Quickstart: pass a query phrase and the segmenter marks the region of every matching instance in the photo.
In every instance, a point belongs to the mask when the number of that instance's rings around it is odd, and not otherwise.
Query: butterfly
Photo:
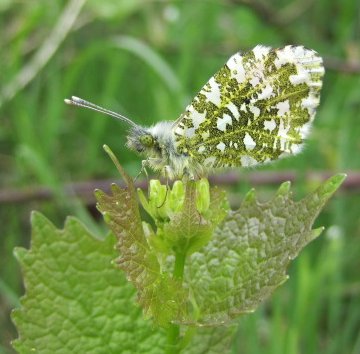
[[[324,73],[323,61],[316,51],[304,47],[290,45],[276,49],[259,45],[247,52],[234,54],[216,74],[211,77],[176,121],[161,121],[150,127],[143,127],[124,116],[74,96],[70,99],[64,99],[67,104],[85,107],[117,118],[128,124],[127,147],[144,156],[143,167],[148,167],[161,172],[169,178],[180,178],[185,175],[194,178],[206,175],[210,170],[235,167],[247,167],[269,162],[301,151],[304,140],[308,134],[318,106]]]

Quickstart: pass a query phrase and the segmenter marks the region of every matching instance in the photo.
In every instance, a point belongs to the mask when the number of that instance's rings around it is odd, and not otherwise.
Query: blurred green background
[[[314,189],[328,173],[347,172],[349,177],[345,186],[335,195],[317,221],[315,226],[327,226],[325,233],[305,249],[289,270],[290,280],[254,314],[239,319],[239,326],[232,353],[254,354],[259,353],[287,354],[336,353],[360,354],[360,348],[360,36],[360,2],[353,0],[273,0],[182,1],[118,0],[22,1],[0,0],[0,76],[0,224],[0,353],[13,353],[9,341],[17,335],[9,316],[12,308],[16,306],[23,291],[19,267],[11,252],[15,246],[29,247],[30,237],[29,215],[32,209],[40,210],[60,228],[68,214],[79,216],[94,232],[105,233],[93,206],[92,189],[102,186],[103,180],[119,178],[116,170],[102,149],[104,143],[109,145],[132,176],[139,172],[142,160],[124,148],[126,127],[118,121],[87,110],[66,106],[63,99],[72,95],[80,96],[128,116],[139,124],[149,125],[155,121],[176,119],[199,89],[233,53],[262,44],[278,47],[287,44],[302,44],[316,50],[324,57],[326,70],[321,103],[308,143],[302,154],[257,169],[233,171],[216,177],[219,183],[225,184],[234,206],[238,205],[246,190],[255,184],[261,198],[265,200],[276,190],[276,183],[267,182],[286,180],[287,176],[296,177],[293,186],[297,199]]]

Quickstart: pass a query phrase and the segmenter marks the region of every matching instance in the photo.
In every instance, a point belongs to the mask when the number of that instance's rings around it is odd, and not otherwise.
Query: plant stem
[[[184,270],[186,255],[185,253],[176,253],[175,258],[175,264],[174,268],[173,277],[177,279],[182,283],[183,278]]]
[[[171,354],[180,353],[181,348],[180,347],[180,325],[170,324],[170,325],[167,331],[167,335],[169,347],[166,353]],[[176,252],[175,257],[175,262],[173,274],[174,278],[179,280],[181,285],[183,279],[184,269],[186,257],[186,253]]]
[[[180,325],[170,324],[168,330],[167,328],[167,333],[168,345],[167,354],[173,354],[180,353],[179,339],[180,333]]]

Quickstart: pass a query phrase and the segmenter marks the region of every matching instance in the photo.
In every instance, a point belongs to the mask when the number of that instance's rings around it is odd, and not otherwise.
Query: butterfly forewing
[[[300,46],[288,46],[278,49],[259,46],[244,54],[238,53],[232,56],[224,66],[210,79],[196,96],[183,114],[173,127],[173,132],[178,152],[187,155],[195,161],[207,167],[249,166],[277,159],[283,156],[299,151],[313,119],[318,105],[324,70],[321,59],[316,52]]]

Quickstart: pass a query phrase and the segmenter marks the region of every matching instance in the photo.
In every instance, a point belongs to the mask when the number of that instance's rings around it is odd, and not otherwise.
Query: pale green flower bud
[[[202,179],[196,182],[196,205],[197,209],[201,214],[206,213],[209,208],[210,204],[210,189],[208,180],[204,178],[202,178]]]

